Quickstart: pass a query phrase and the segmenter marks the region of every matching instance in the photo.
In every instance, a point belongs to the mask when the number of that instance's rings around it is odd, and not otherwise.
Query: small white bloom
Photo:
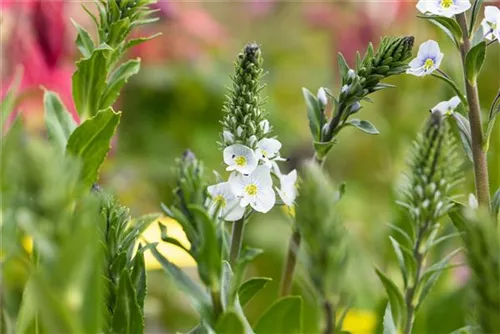
[[[229,131],[228,130],[224,130],[223,133],[223,137],[225,142],[230,144],[234,143],[234,139],[235,139],[233,134]]]
[[[350,79],[354,79],[356,77],[356,73],[353,69],[349,69],[347,73],[347,77]]]
[[[485,38],[489,40],[493,40],[495,38],[500,41],[500,8],[493,6],[486,6],[485,9],[484,18],[481,24],[485,34]]]
[[[470,193],[468,198],[469,206],[472,209],[477,209],[478,207],[478,202],[474,194]]]
[[[249,174],[253,172],[257,166],[258,160],[253,150],[246,146],[239,144],[235,144],[224,148],[223,155],[224,161],[228,166],[225,170],[231,171],[235,170],[241,173],[245,174]]]
[[[282,145],[279,141],[275,139],[263,138],[257,144],[257,148],[255,152],[256,156],[261,160],[269,167],[271,167],[270,160],[271,160],[279,156],[279,151]]]
[[[246,209],[239,204],[239,199],[234,195],[228,182],[223,182],[208,187],[207,190],[211,197],[207,202],[207,207],[211,216],[217,212],[218,217],[224,219],[228,221],[235,221],[241,219],[243,216]]]
[[[270,131],[270,125],[268,120],[262,120],[259,124],[260,127],[264,134],[268,134]]]
[[[257,167],[253,173],[247,176],[237,173],[232,173],[229,179],[229,183],[234,194],[241,198],[240,205],[244,207],[250,205],[255,210],[259,212],[265,213],[271,210],[276,201],[275,194],[272,188],[272,180],[269,168],[261,165]]]
[[[432,40],[428,40],[420,45],[417,57],[412,60],[409,64],[410,68],[405,73],[410,74],[417,76],[423,76],[427,75],[431,73],[439,67],[444,55],[440,50],[438,43]]]
[[[295,169],[288,174],[280,176],[280,189],[276,188],[277,191],[283,202],[288,206],[292,206],[295,199],[297,195],[296,183],[297,179],[297,173]]]
[[[328,100],[326,92],[324,88],[322,87],[320,87],[317,93],[317,98],[319,102],[322,109],[324,109],[328,103]]]
[[[454,96],[454,97],[447,101],[443,101],[439,103],[431,109],[431,113],[436,111],[440,112],[442,116],[447,116],[452,115],[454,111],[461,102],[460,98],[458,96]]]
[[[241,137],[243,133],[243,128],[240,126],[239,125],[236,131],[238,137]]]
[[[444,16],[450,18],[457,14],[463,13],[469,9],[471,5],[469,0],[421,0],[417,3],[416,7],[421,13],[425,14],[429,13],[435,15]]]
[[[253,146],[257,141],[257,137],[254,135],[252,135],[247,141],[249,146],[253,147]]]
[[[350,87],[350,85],[346,85],[348,84],[344,85],[343,85],[341,89],[341,93],[344,93],[348,91]]]

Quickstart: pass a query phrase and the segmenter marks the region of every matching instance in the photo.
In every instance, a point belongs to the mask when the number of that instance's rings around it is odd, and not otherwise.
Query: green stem
[[[456,15],[457,22],[462,29],[463,37],[463,41],[460,46],[460,50],[464,72],[464,78],[469,111],[469,118],[471,130],[472,144],[472,150],[474,166],[476,193],[479,205],[490,208],[490,197],[489,184],[488,169],[486,153],[483,147],[483,135],[480,106],[477,87],[477,83],[468,80],[466,74],[466,56],[471,48],[471,43],[467,27],[467,21],[464,13]]]
[[[336,330],[335,325],[336,318],[335,320],[336,313],[335,309],[331,302],[329,300],[325,300],[323,304],[325,319],[326,326],[325,327],[324,334],[335,334]]]
[[[221,296],[220,291],[218,291],[212,290],[211,293],[212,302],[214,311],[216,321],[223,312],[223,310],[221,302]]]
[[[245,217],[240,219],[233,224],[231,240],[230,248],[229,261],[233,269],[237,262],[241,248],[242,244],[245,221]]]
[[[286,296],[290,294],[292,285],[294,272],[297,260],[297,257],[300,246],[301,240],[301,235],[298,229],[295,226],[295,228],[290,239],[287,258],[286,260],[285,269],[282,276],[281,283],[281,296]]]

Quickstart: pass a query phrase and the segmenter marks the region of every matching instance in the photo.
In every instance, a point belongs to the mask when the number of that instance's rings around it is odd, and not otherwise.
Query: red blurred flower
[[[77,122],[78,118],[72,99],[71,78],[73,71],[72,57],[68,63],[65,58],[70,55],[67,36],[67,26],[65,14],[66,1],[53,1],[34,0],[25,2],[11,1],[2,1],[2,20],[6,19],[11,21],[12,28],[9,33],[5,57],[8,66],[7,77],[2,78],[2,97],[12,81],[16,67],[23,66],[23,75],[20,86],[20,94],[27,97],[20,106],[20,110],[31,118],[39,118],[43,93],[39,88],[42,86],[59,94],[59,95]]]

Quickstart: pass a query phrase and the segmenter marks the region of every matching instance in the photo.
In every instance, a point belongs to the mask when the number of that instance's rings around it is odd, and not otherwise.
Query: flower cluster
[[[295,170],[287,174],[282,174],[277,163],[286,160],[280,156],[281,143],[270,135],[272,129],[262,109],[262,102],[259,94],[263,87],[258,83],[263,73],[261,51],[257,44],[251,42],[244,49],[235,63],[235,74],[233,78],[233,86],[224,107],[224,112],[222,137],[223,159],[227,166],[226,170],[231,172],[229,180],[207,187],[208,192],[211,198],[208,204],[209,212],[229,221],[240,220],[245,214],[246,209],[250,207],[256,211],[266,213],[276,204],[276,191],[285,205],[292,206],[295,199],[297,174]],[[273,187],[273,176],[280,180],[280,188]]]
[[[424,14],[430,14],[442,16],[450,18],[457,14],[463,13],[468,10],[471,6],[469,0],[422,0],[417,3],[416,8]]]

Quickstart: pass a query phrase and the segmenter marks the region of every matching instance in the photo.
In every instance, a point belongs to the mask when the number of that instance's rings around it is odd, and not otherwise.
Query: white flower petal
[[[295,200],[297,194],[296,185],[297,178],[297,174],[296,170],[294,170],[287,175],[282,175],[280,179],[281,187],[280,189],[277,189],[277,191],[283,201],[286,205],[291,206]]]
[[[224,161],[228,166],[227,170],[235,170],[241,173],[245,174],[249,174],[253,172],[257,166],[258,160],[253,150],[246,146],[239,144],[235,144],[225,148],[223,152],[223,157]]]
[[[237,196],[241,196],[243,195],[246,184],[245,179],[249,176],[245,176],[235,172],[233,172],[230,176],[228,182],[230,186],[233,193]]]
[[[320,104],[323,108],[328,104],[328,98],[325,89],[322,87],[320,87],[317,93],[317,98]]]
[[[232,206],[228,208],[226,213],[225,211],[223,214],[223,218],[228,221],[233,221],[240,220],[243,216],[245,211],[245,207],[241,206],[239,202],[235,201]]]
[[[271,210],[275,203],[276,199],[275,194],[272,188],[268,186],[268,188],[259,189],[258,195],[254,197],[250,204],[253,209],[259,212],[266,213]]]
[[[451,115],[459,104],[461,103],[461,101],[458,96],[454,96],[454,97],[447,101],[443,101],[439,103],[434,107],[430,110],[433,111],[431,112],[438,111],[444,116],[445,115]]]
[[[254,182],[259,185],[259,187],[267,188],[271,188],[272,186],[272,179],[269,168],[261,165],[257,167],[253,173],[249,175],[250,182]]]
[[[484,17],[488,22],[495,23],[499,19],[500,15],[500,10],[498,7],[494,6],[485,6],[484,11]]]
[[[448,101],[450,105],[451,109],[455,110],[457,107],[461,102],[460,98],[457,96],[455,96]]]

